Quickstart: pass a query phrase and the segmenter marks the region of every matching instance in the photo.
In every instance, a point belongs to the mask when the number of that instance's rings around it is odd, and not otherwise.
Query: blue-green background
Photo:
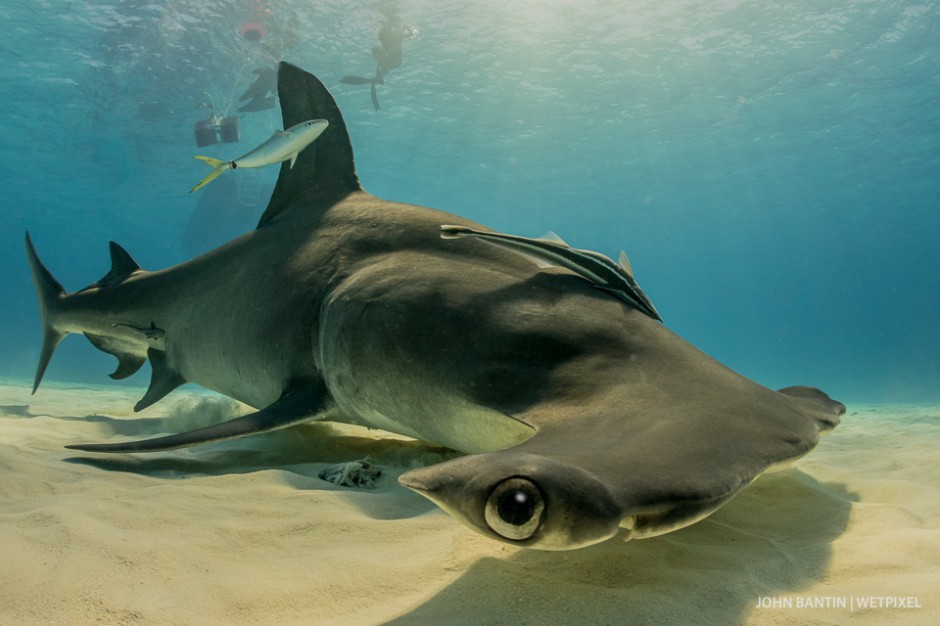
[[[331,88],[347,119],[363,186],[378,196],[451,210],[506,232],[536,237],[552,229],[576,247],[630,255],[638,279],[673,330],[731,367],[769,386],[815,384],[843,401],[923,402],[940,400],[940,4],[925,1],[609,0],[423,0],[390,2],[270,0],[32,1],[0,5],[0,113],[0,168],[2,172],[0,376],[31,379],[41,341],[37,309],[23,250],[23,234],[28,228],[46,264],[69,291],[84,287],[108,271],[107,240],[117,240],[148,270],[180,262],[193,250],[183,242],[195,229],[207,245],[253,222],[264,206],[241,207],[189,225],[203,192],[186,193],[207,172],[194,153],[232,159],[264,140],[280,124],[275,111],[243,114],[241,143],[196,150],[191,125],[207,113],[196,105],[210,98],[221,113],[249,85],[252,69],[284,58],[316,74]],[[382,110],[373,111],[367,88],[337,84],[343,74],[371,75],[378,30],[394,11],[419,34],[404,43],[404,61],[378,89]],[[112,368],[111,358],[74,337],[60,347],[47,376],[57,380],[101,382]],[[259,19],[268,33],[259,45],[241,39],[239,27]],[[231,172],[216,182],[221,193],[236,183]],[[262,174],[262,187],[274,180],[275,167]],[[147,384],[145,371],[130,382]]]

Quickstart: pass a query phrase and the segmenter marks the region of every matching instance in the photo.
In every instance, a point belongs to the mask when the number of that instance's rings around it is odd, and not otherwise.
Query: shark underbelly
[[[357,379],[335,361],[325,375],[328,389],[344,421],[380,429],[433,443],[466,453],[479,453],[500,450],[516,445],[532,436],[535,431],[531,427],[500,412],[477,404],[428,384],[422,384],[398,375],[379,376],[375,371]]]

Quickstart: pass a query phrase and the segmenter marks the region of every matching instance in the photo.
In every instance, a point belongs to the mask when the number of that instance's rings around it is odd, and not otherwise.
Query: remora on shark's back
[[[621,531],[628,537],[648,537],[690,524],[722,506],[764,470],[806,454],[838,420],[845,407],[812,387],[792,387],[775,392],[736,374],[685,342],[645,312],[597,289],[580,274],[541,270],[527,259],[500,247],[441,240],[441,223],[488,233],[487,228],[452,214],[376,198],[360,188],[345,124],[331,96],[317,78],[281,63],[277,80],[285,127],[317,117],[330,122],[328,131],[290,167],[284,163],[270,202],[256,230],[189,262],[158,272],[144,271],[119,245],[111,245],[112,269],[101,281],[68,295],[40,261],[27,236],[27,249],[42,314],[43,345],[34,385],[38,386],[55,347],[66,334],[81,332],[120,361],[113,378],[128,376],[148,359],[152,372],[151,384],[135,410],[153,404],[184,382],[194,382],[256,407],[258,412],[191,432],[139,441],[70,445],[72,449],[99,452],[141,452],[162,450],[275,429],[325,416],[424,439],[470,455],[405,473],[399,481],[431,499],[469,527],[495,539],[530,548],[573,549],[601,541]]]
[[[634,279],[632,269],[625,253],[621,252],[619,265],[600,253],[592,251],[575,249],[553,234],[549,237],[534,239],[500,233],[483,232],[467,227],[448,225],[441,225],[441,237],[445,239],[454,239],[467,237],[476,238],[496,246],[501,246],[519,253],[540,265],[544,264],[564,267],[576,273],[592,283],[595,287],[610,292],[654,319],[663,321],[652,303]]]

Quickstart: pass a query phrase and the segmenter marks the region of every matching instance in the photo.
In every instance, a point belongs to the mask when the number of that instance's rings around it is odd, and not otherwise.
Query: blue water
[[[283,0],[36,1],[0,5],[2,105],[0,164],[3,171],[1,377],[32,378],[40,344],[38,312],[21,239],[28,228],[47,266],[70,291],[86,286],[108,270],[107,241],[116,239],[147,269],[165,268],[250,227],[264,207],[241,187],[269,193],[276,171],[262,172],[260,179],[212,183],[232,211],[199,209],[203,195],[186,193],[207,172],[194,153],[233,159],[266,138],[280,124],[276,110],[242,114],[242,142],[196,150],[191,125],[207,114],[200,101],[231,113],[253,70],[283,58],[316,74],[331,88],[347,119],[363,186],[377,196],[450,210],[506,232],[536,237],[552,229],[576,247],[595,249],[615,258],[625,248],[641,284],[671,329],[739,372],[771,387],[810,383],[849,403],[940,401],[940,5],[924,1],[604,0],[577,2],[557,0],[401,0],[399,16],[419,33],[403,44],[403,61],[377,90],[382,109],[374,111],[366,87],[337,84],[343,74],[372,75],[377,32],[395,6],[388,2]],[[114,361],[77,337],[61,345],[46,377],[59,380],[103,382]],[[240,26],[252,20],[263,22],[266,35],[257,45],[241,38]],[[130,381],[145,386],[145,371]]]

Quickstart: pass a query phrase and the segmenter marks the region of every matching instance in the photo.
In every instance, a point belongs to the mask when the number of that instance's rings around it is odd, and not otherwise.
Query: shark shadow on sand
[[[616,539],[565,555],[564,566],[559,568],[558,556],[538,551],[519,551],[507,558],[485,558],[477,561],[452,582],[425,601],[386,623],[394,626],[452,623],[455,615],[472,613],[477,623],[532,623],[550,617],[550,624],[740,624],[760,616],[757,599],[817,594],[806,589],[824,579],[831,561],[832,543],[847,529],[852,503],[858,499],[841,484],[821,483],[799,470],[790,469],[768,475],[706,520],[672,534],[623,546]]]

